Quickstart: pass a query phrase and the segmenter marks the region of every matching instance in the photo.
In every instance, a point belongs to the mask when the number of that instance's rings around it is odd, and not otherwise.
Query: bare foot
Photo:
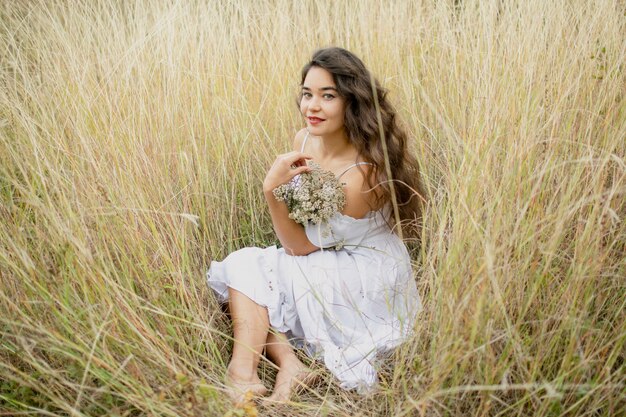
[[[277,374],[274,389],[272,395],[267,398],[267,402],[286,402],[290,400],[291,396],[298,387],[306,387],[314,382],[317,376],[311,369],[306,367],[303,363],[296,359],[292,363],[283,365]]]
[[[229,367],[225,379],[225,383],[228,389],[227,393],[234,403],[241,403],[251,395],[245,395],[250,392],[252,397],[256,397],[265,396],[268,391],[256,374],[246,375],[239,373],[233,368]]]

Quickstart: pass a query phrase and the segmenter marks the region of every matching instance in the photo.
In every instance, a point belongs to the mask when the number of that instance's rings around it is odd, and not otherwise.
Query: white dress
[[[326,223],[316,225],[311,223],[305,226],[306,235],[312,243],[322,249],[304,256],[291,256],[275,246],[265,248],[247,247],[232,253],[221,262],[212,261],[207,274],[208,283],[223,303],[228,300],[228,286],[241,292],[260,305],[267,307],[271,327],[287,335],[294,346],[301,347],[313,358],[322,358],[327,368],[339,379],[341,388],[368,392],[377,385],[376,359],[406,339],[414,326],[415,316],[421,307],[407,249],[401,240],[390,229],[384,218],[390,210],[387,206],[360,219],[337,213]],[[344,244],[340,250],[328,249],[338,244]],[[332,234],[323,230],[331,227]]]

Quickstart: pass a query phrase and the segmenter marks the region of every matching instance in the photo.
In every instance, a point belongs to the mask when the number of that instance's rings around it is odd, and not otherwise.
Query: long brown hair
[[[385,165],[385,158],[379,130],[377,111],[371,82],[373,78],[361,60],[351,52],[337,47],[330,47],[315,51],[310,62],[303,67],[301,85],[311,67],[320,67],[332,74],[338,92],[346,101],[346,109],[344,119],[345,129],[350,141],[356,148],[362,159],[373,164],[375,168],[370,171],[367,181],[370,188],[375,189],[378,206],[391,201],[391,188]],[[397,124],[395,108],[387,101],[387,90],[383,89],[377,80],[374,80],[381,119],[397,204],[404,236],[418,238],[421,223],[422,209],[425,197],[418,161],[407,149],[407,136],[404,130]]]

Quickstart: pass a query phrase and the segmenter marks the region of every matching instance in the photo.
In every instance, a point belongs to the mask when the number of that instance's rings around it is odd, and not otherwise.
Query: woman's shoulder
[[[293,142],[293,147],[292,149],[297,151],[301,151],[307,132],[307,128],[302,128],[302,129],[298,131],[295,135]]]
[[[344,183],[344,188],[346,199],[346,204],[342,213],[343,214],[357,219],[362,218],[372,211],[376,210],[377,199],[375,187],[370,186],[368,179],[373,168],[371,165],[362,164],[353,167],[344,173],[341,178],[341,182]]]

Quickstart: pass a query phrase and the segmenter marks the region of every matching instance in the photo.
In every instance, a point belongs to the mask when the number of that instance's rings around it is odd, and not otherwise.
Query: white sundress
[[[208,283],[222,303],[228,301],[228,287],[239,291],[260,305],[267,307],[271,328],[287,334],[292,344],[305,350],[310,357],[323,359],[326,366],[338,379],[343,389],[357,389],[361,394],[373,390],[377,384],[376,359],[380,354],[388,351],[406,339],[413,328],[415,317],[421,307],[407,249],[399,237],[391,231],[385,219],[391,209],[387,206],[360,219],[337,213],[326,223],[305,225],[305,232],[310,241],[321,249],[304,256],[290,256],[283,249],[272,246],[266,248],[248,247],[233,252],[220,262],[212,261],[207,274]],[[344,245],[340,250],[329,249],[339,244]],[[329,226],[333,233],[324,233]]]

